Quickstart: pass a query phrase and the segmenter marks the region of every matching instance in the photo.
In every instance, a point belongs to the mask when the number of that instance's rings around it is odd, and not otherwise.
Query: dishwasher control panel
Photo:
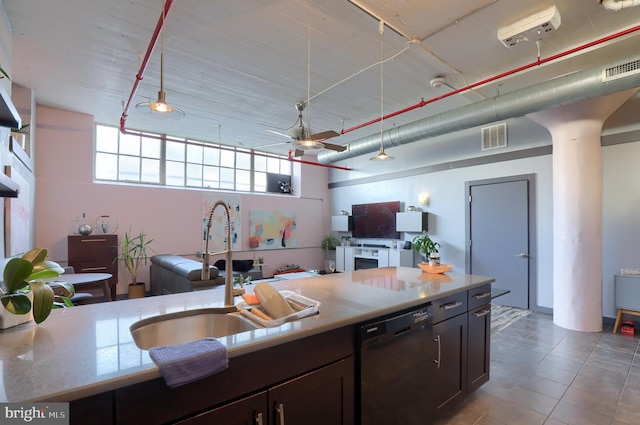
[[[381,335],[398,332],[398,331],[429,324],[433,322],[433,307],[430,303],[421,307],[401,313],[398,315],[386,317],[371,323],[362,325],[360,329],[360,336],[361,340],[373,338]]]

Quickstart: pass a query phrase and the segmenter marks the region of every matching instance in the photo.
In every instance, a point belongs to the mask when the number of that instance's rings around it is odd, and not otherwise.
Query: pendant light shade
[[[380,152],[375,156],[370,158],[370,160],[392,160],[396,158],[386,153],[384,149],[384,70],[383,49],[383,45],[384,21],[381,20],[379,24],[380,44],[380,54],[381,76],[380,88],[381,94],[380,115],[381,113],[380,124],[380,141],[381,145]]]
[[[185,115],[184,111],[176,107],[172,106],[166,102],[166,96],[164,90],[164,33],[166,13],[165,1],[163,0],[162,18],[163,20],[161,34],[160,79],[160,88],[157,101],[149,101],[136,104],[136,109],[142,112],[173,119],[178,119],[184,117]]]

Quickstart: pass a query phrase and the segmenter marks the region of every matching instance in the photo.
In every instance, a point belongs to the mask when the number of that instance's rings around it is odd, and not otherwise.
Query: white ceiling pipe
[[[614,11],[618,11],[622,9],[638,6],[640,6],[640,0],[600,0],[601,4],[608,10]]]

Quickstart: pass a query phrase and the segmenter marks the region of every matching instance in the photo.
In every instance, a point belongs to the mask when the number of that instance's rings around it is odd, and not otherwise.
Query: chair
[[[92,298],[94,296],[90,293],[76,292],[71,298],[70,296],[70,300],[74,305],[78,305],[83,304],[88,300]],[[73,266],[67,266],[62,268],[65,270],[64,274],[74,274],[75,272]]]

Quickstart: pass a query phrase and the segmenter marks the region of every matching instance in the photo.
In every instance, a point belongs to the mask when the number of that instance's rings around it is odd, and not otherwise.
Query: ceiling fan
[[[305,103],[302,101],[296,104],[295,107],[299,114],[296,123],[292,126],[286,129],[284,133],[273,130],[266,130],[272,133],[289,137],[293,140],[287,143],[293,143],[297,148],[304,150],[312,150],[325,148],[339,152],[346,150],[346,146],[328,143],[325,140],[341,135],[335,131],[331,130],[313,134],[310,128],[305,124],[302,114],[305,108]]]

